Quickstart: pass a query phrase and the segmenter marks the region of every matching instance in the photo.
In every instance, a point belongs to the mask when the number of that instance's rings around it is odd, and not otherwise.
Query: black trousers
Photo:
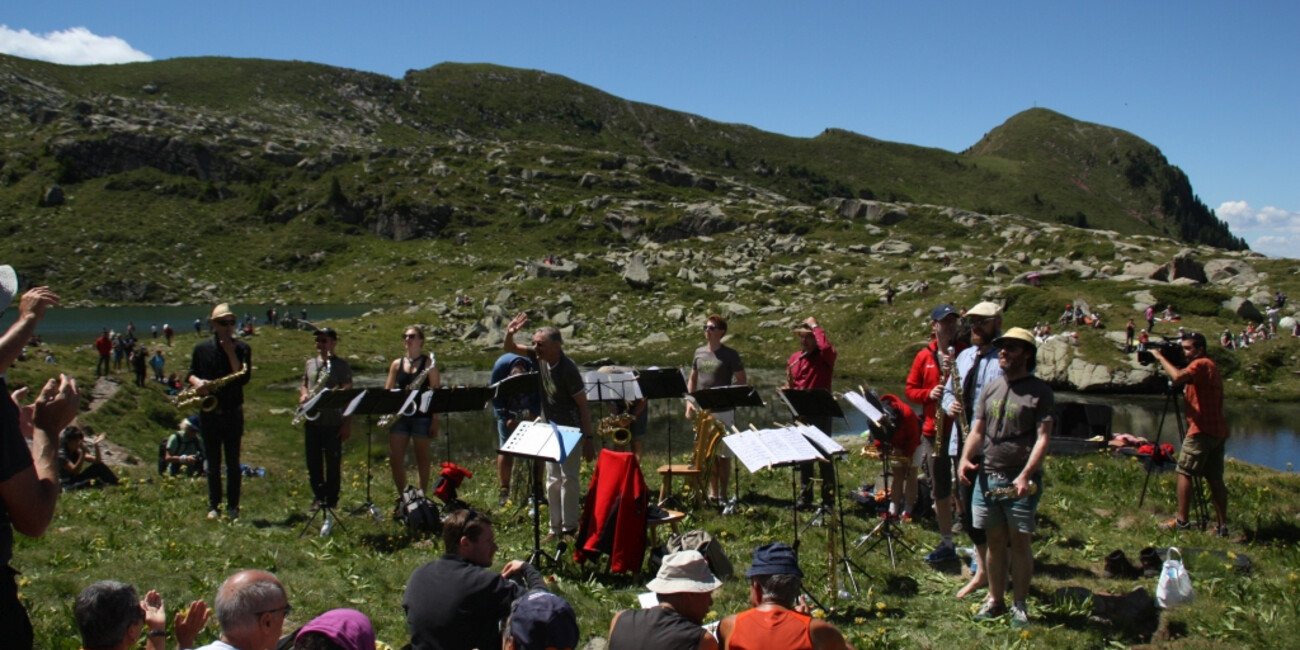
[[[239,508],[242,479],[242,473],[240,467],[240,454],[244,423],[241,407],[219,412],[215,411],[200,414],[200,424],[206,457],[206,470],[210,509],[218,509],[222,501],[221,471],[223,464],[223,454],[226,473],[226,498],[229,509]]]
[[[29,650],[34,646],[34,632],[26,611],[18,598],[16,579],[18,572],[6,565],[0,565],[0,638],[6,648]]]
[[[811,483],[814,471],[814,465],[819,465],[822,480],[820,497],[822,505],[832,506],[834,502],[834,495],[836,490],[834,468],[831,462],[810,461],[799,464],[800,500],[811,501]],[[808,419],[806,423],[819,429],[824,433],[831,436],[832,421],[830,417],[817,417]]]
[[[341,460],[342,442],[339,437],[340,426],[317,426],[307,422],[305,426],[305,450],[310,484],[314,498],[327,507],[336,508],[338,503],[341,485]]]

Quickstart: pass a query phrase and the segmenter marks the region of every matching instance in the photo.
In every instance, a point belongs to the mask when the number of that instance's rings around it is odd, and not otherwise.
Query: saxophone
[[[1013,485],[1000,488],[995,488],[984,492],[985,499],[996,499],[1017,498],[1017,488]],[[1028,484],[1028,491],[1026,496],[1034,496],[1038,491],[1038,485],[1031,480]]]
[[[238,372],[207,382],[208,395],[200,395],[195,387],[186,388],[172,397],[173,406],[180,410],[187,410],[197,405],[202,412],[209,412],[215,409],[218,403],[214,393],[231,383],[247,375],[247,365],[243,364]]]
[[[319,413],[310,416],[306,410],[306,405],[310,404],[315,398],[327,388],[326,383],[330,375],[332,363],[332,355],[318,371],[314,385],[298,408],[294,418],[291,420],[291,426],[297,426],[305,419],[309,421],[313,421],[319,418]]]
[[[946,421],[946,414],[942,406],[942,398],[940,402],[937,407],[934,418],[935,424],[935,437],[936,447],[935,452],[938,458],[948,458],[948,434],[952,424]],[[943,365],[939,382],[939,386],[945,386],[951,377],[954,363],[954,347],[950,345],[946,349],[947,356]]]
[[[418,390],[426,381],[430,373],[436,366],[436,362],[431,354],[429,357],[429,363],[407,386],[408,390]],[[403,416],[400,412],[383,415],[377,422],[378,428],[390,428],[396,424]]]

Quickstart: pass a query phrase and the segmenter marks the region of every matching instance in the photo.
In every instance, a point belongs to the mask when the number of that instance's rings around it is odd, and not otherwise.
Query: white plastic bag
[[[1169,547],[1156,589],[1156,602],[1158,607],[1165,608],[1171,608],[1192,602],[1195,596],[1190,577],[1185,568],[1180,551],[1175,547]],[[1174,554],[1178,554],[1178,559],[1174,559]]]

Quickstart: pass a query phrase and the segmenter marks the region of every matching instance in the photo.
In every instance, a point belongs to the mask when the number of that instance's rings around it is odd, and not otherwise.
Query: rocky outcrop
[[[1242,260],[1230,259],[1214,259],[1205,264],[1204,270],[1209,282],[1231,288],[1254,284],[1258,281],[1258,275],[1251,265]]]
[[[60,139],[51,144],[51,151],[54,157],[74,179],[83,180],[127,172],[140,168],[151,167],[169,174],[213,181],[260,180],[230,159],[229,151],[219,146],[190,141],[181,137],[169,137],[138,133],[116,132],[103,139]]]
[[[1265,317],[1259,310],[1250,300],[1240,297],[1233,297],[1220,303],[1222,307],[1243,319],[1261,323]]]
[[[870,223],[887,226],[896,224],[906,219],[908,215],[907,208],[897,204],[870,200],[840,198],[836,197],[827,199],[823,203],[834,210],[842,217],[854,220],[864,220]]]
[[[1197,283],[1205,283],[1207,279],[1204,267],[1189,256],[1179,255],[1149,275],[1150,279],[1167,282],[1173,282],[1180,279],[1187,279]]]
[[[1039,346],[1037,356],[1038,365],[1035,374],[1056,389],[1083,392],[1129,392],[1147,390],[1162,380],[1154,368],[1139,365],[1136,361],[1131,359],[1127,368],[1112,368],[1102,364],[1089,362],[1075,356],[1075,349],[1065,337],[1057,336]]]
[[[378,212],[371,228],[376,235],[397,241],[435,237],[445,228],[454,213],[454,207],[450,205],[401,204]]]
[[[642,255],[633,255],[628,262],[621,275],[622,279],[630,286],[637,289],[650,289],[653,285],[649,272]]]
[[[653,233],[652,238],[656,243],[664,243],[704,235],[709,235],[734,230],[737,224],[729,218],[719,205],[712,203],[690,204],[676,223],[659,229]]]

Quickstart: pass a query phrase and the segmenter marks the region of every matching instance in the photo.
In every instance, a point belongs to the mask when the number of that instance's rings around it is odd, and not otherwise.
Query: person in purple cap
[[[825,621],[811,617],[810,609],[800,596],[803,575],[795,551],[787,544],[777,542],[758,547],[753,554],[753,562],[745,576],[751,580],[750,597],[753,608],[724,618],[718,628],[718,646],[730,650],[853,650],[838,629]]]
[[[293,646],[294,650],[372,650],[376,647],[374,630],[368,617],[361,612],[353,609],[336,609],[325,612],[298,630],[295,637]]]
[[[561,597],[546,591],[537,590],[527,593],[516,602],[503,628],[502,638],[504,650],[571,650],[577,646],[579,639],[579,631],[575,613],[570,604]]]

